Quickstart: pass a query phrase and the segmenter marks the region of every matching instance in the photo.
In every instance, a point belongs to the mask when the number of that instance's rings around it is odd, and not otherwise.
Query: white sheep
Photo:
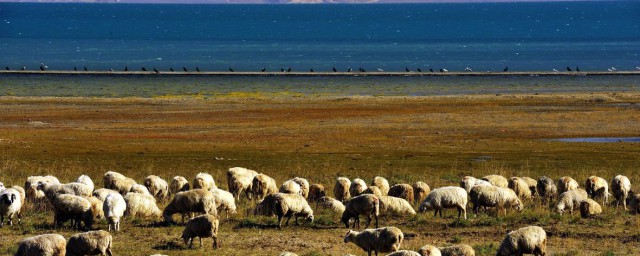
[[[429,186],[425,183],[421,181],[417,181],[412,185],[413,189],[414,197],[414,203],[418,203],[423,201],[430,192],[431,190]]]
[[[335,184],[334,189],[334,195],[335,199],[344,202],[352,197],[349,192],[349,190],[351,182],[348,178],[344,177],[338,177]]]
[[[305,179],[300,177],[296,177],[292,179],[292,180],[300,185],[301,189],[301,194],[306,200],[308,197],[310,186],[309,182]]]
[[[536,197],[537,195],[536,191],[537,187],[537,180],[534,179],[529,177],[519,177],[526,182],[529,187],[530,191],[532,197]]]
[[[557,187],[553,180],[552,179],[545,176],[543,176],[538,179],[536,187],[537,194],[539,195],[542,203],[545,204],[550,203],[557,197],[558,193]]]
[[[541,255],[545,255],[546,253],[547,236],[545,231],[539,226],[528,226],[508,233],[500,245],[496,255],[499,256],[507,256],[528,254]]]
[[[217,188],[209,191],[213,194],[217,208],[217,212],[219,213],[223,211],[225,212],[227,219],[229,216],[229,214],[237,214],[235,200],[234,196],[230,192]]]
[[[51,202],[59,195],[64,194],[68,194],[80,196],[90,197],[93,191],[88,185],[81,183],[74,182],[66,184],[53,183],[49,182],[38,182],[38,189],[43,191],[48,200]]]
[[[411,204],[415,203],[414,202],[414,193],[413,188],[411,185],[407,184],[396,184],[392,186],[391,186],[389,190],[388,195],[391,196],[405,199],[406,200]]]
[[[7,218],[9,225],[12,226],[13,224],[13,217],[17,218],[19,225],[21,222],[21,215],[22,201],[21,197],[20,192],[12,188],[8,188],[0,191],[0,226],[3,226],[5,218]]]
[[[494,174],[490,175],[488,175],[483,177],[482,180],[488,181],[490,183],[495,186],[500,187],[507,188],[508,186],[508,182],[506,178],[500,175]]]
[[[437,216],[438,212],[440,213],[440,217],[442,217],[442,209],[449,208],[458,208],[458,218],[464,216],[464,219],[467,219],[466,212],[466,206],[468,201],[468,197],[467,193],[465,189],[458,187],[451,186],[447,187],[443,187],[432,190],[427,196],[427,197],[421,204],[418,210],[422,212],[430,210],[434,210],[434,216]]]
[[[389,189],[390,189],[390,185],[387,179],[383,177],[379,176],[377,176],[373,178],[371,185],[379,188],[383,196],[384,195],[388,195]]]
[[[379,196],[380,202],[380,214],[383,215],[401,216],[414,215],[416,214],[416,212],[408,201],[402,198],[395,197],[391,196]]]
[[[366,184],[362,179],[358,178],[355,178],[351,183],[349,189],[349,194],[353,197],[357,196],[363,193],[363,191],[367,189],[367,185]]]
[[[103,181],[104,188],[111,189],[118,191],[121,195],[125,195],[126,193],[130,192],[132,187],[137,184],[134,180],[123,175],[117,172],[109,171],[104,174]]]
[[[308,200],[311,202],[316,202],[318,199],[323,197],[327,195],[326,194],[324,186],[322,184],[314,183],[316,184],[311,184],[309,188],[309,193]]]
[[[217,214],[215,199],[212,192],[202,189],[192,189],[194,190],[185,191],[177,193],[171,201],[166,207],[163,212],[164,221],[168,223],[173,223],[172,215],[176,213],[187,214],[198,212],[202,212],[216,216]]]
[[[130,192],[133,193],[137,193],[147,195],[151,195],[151,194],[148,190],[146,186],[140,184],[136,184],[132,186],[130,190],[127,194]]]
[[[383,195],[381,191],[377,186],[373,185],[369,186],[368,185],[367,189],[362,192],[362,194],[372,194],[377,196],[381,196]]]
[[[66,245],[66,255],[70,256],[97,255],[113,255],[111,250],[113,238],[109,232],[102,230],[96,231],[91,231],[83,233],[79,233],[74,235],[70,237]]]
[[[185,244],[189,244],[189,248],[193,247],[193,238],[198,237],[200,240],[200,245],[202,248],[202,237],[211,237],[213,240],[213,249],[217,249],[220,248],[220,242],[217,235],[219,228],[219,220],[215,216],[208,214],[204,214],[199,216],[192,218],[188,220],[184,229],[181,237]]]
[[[103,210],[108,223],[108,230],[111,231],[112,227],[116,231],[120,231],[120,220],[124,214],[127,207],[126,203],[123,197],[119,194],[109,194],[105,199],[103,206]]]
[[[263,200],[257,202],[253,212],[254,215],[262,215],[270,217],[276,217],[274,208],[277,200],[279,200],[280,196],[281,193],[275,193],[273,194],[269,194],[265,196]]]
[[[123,216],[148,217],[153,217],[158,218],[162,216],[162,211],[158,207],[155,199],[152,195],[148,195],[137,193],[128,193],[124,196],[124,200],[126,204],[126,209]]]
[[[244,192],[249,199],[251,199],[252,183],[253,178],[259,174],[252,170],[241,167],[233,167],[228,170],[227,175],[227,179],[229,191],[235,196],[238,201],[240,196]]]
[[[150,175],[146,177],[144,181],[144,185],[148,190],[150,194],[159,200],[163,200],[168,197],[169,190],[169,186],[167,182],[163,179],[158,176],[154,175]]]
[[[602,199],[602,205],[608,203],[609,192],[609,188],[608,184],[606,180],[600,177],[594,176],[590,176],[585,182],[585,189],[590,197],[594,199],[598,198]]]
[[[95,197],[82,197],[89,201],[91,205],[91,210],[94,215],[94,216],[96,219],[100,219],[104,217],[103,204],[105,203],[99,199]]]
[[[512,207],[519,211],[523,210],[523,204],[514,191],[508,188],[505,188],[493,186],[474,186],[469,194],[469,195],[473,204],[473,210],[476,215],[480,207],[496,207],[498,216],[503,210],[506,216],[506,208]]]
[[[492,187],[492,184],[485,180],[475,178],[475,177],[470,176],[466,176],[462,178],[460,182],[460,187],[466,190],[467,194],[468,193],[470,192],[472,187],[478,185],[491,185]]]
[[[584,190],[579,188],[575,188],[577,189],[570,190],[560,194],[558,201],[556,205],[556,210],[561,216],[565,210],[569,210],[570,213],[573,214],[573,211],[579,207],[580,203],[584,200],[588,198],[587,192]]]
[[[101,189],[97,189],[92,193],[94,197],[104,202],[104,201],[109,194],[119,194],[119,192],[114,190],[103,188],[99,188]]]
[[[284,181],[279,190],[280,193],[295,194],[302,194],[302,190],[300,185],[296,182],[292,180],[291,180]]]
[[[335,214],[342,215],[345,210],[345,205],[340,201],[336,199],[331,197],[325,196],[317,200],[317,206],[319,206],[323,208],[328,209],[335,213]]]
[[[341,220],[345,225],[346,228],[349,228],[349,221],[351,218],[355,218],[352,229],[353,228],[359,229],[359,216],[362,215],[367,217],[367,222],[365,228],[366,229],[369,225],[371,223],[372,217],[375,218],[375,227],[378,228],[378,218],[380,214],[380,200],[377,196],[370,194],[363,194],[352,198],[345,204],[345,210],[342,215]]]
[[[394,252],[400,249],[404,236],[401,230],[395,227],[382,227],[384,228],[370,229],[366,229],[360,232],[349,230],[345,236],[344,241],[346,243],[352,242],[353,243],[367,252],[369,256],[374,252],[376,256],[380,253]]]
[[[26,179],[24,188],[29,188],[33,186],[37,187],[38,183],[41,182],[49,183],[58,184],[60,183],[58,179],[54,176],[49,175],[47,176],[31,176]]]
[[[13,256],[32,256],[36,255],[41,256],[66,256],[66,241],[64,237],[60,235],[56,234],[44,234],[24,239],[19,243],[17,252]]]
[[[180,176],[175,176],[172,180],[170,184],[169,189],[170,194],[174,195],[180,192],[186,191],[190,189],[190,185],[188,181],[184,177]]]
[[[210,190],[218,188],[217,187],[214,179],[211,174],[205,173],[198,173],[195,177],[192,184],[192,188],[195,189],[201,189]]]
[[[90,201],[84,197],[68,194],[61,194],[56,197],[53,202],[52,202],[55,210],[54,219],[54,224],[56,227],[68,220],[72,220],[72,225],[79,230],[81,227],[81,222],[84,222],[86,228],[91,228],[95,217],[100,214],[98,212],[94,212]]]
[[[259,201],[260,200],[264,199],[265,196],[269,194],[273,194],[278,192],[278,188],[274,179],[265,174],[261,174],[255,175],[252,181],[252,188],[253,198]]]
[[[616,208],[622,202],[624,209],[627,210],[627,200],[629,193],[631,190],[631,184],[629,178],[623,175],[617,175],[612,179],[611,184],[611,189],[616,202]]]
[[[557,190],[558,194],[561,194],[568,191],[578,188],[579,186],[578,182],[574,179],[570,177],[566,176],[565,176],[558,179],[557,184]]]
[[[301,195],[296,194],[292,194],[278,193],[276,199],[274,206],[274,212],[278,218],[278,227],[282,227],[282,222],[284,217],[288,217],[285,224],[288,225],[290,219],[294,216],[295,223],[298,224],[298,217],[303,217],[306,221],[311,222],[315,219],[311,208],[308,204],[305,198]]]
[[[438,248],[428,245],[424,246],[420,249],[421,255],[440,256],[475,256],[475,250],[471,246],[464,244],[451,245],[453,246],[443,247]]]
[[[602,207],[595,200],[588,198],[581,202],[579,207],[582,219],[583,218],[588,218],[602,213]]]
[[[517,196],[522,200],[532,199],[531,189],[530,191],[529,185],[525,180],[519,177],[511,177],[508,181],[508,188],[514,191]]]
[[[81,183],[87,185],[90,189],[92,191],[94,190],[95,186],[92,180],[89,176],[85,175],[82,175],[78,177],[76,181],[77,183]]]
[[[400,250],[387,254],[387,256],[422,256],[417,252],[406,250]]]
[[[442,256],[440,249],[432,245],[425,245],[418,250],[420,256]]]

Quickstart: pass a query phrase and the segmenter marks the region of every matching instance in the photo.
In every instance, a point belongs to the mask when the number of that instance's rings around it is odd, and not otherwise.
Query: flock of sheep
[[[341,216],[341,222],[348,228],[360,229],[360,216],[367,220],[364,231],[349,230],[343,239],[345,243],[351,242],[371,254],[392,252],[388,255],[475,255],[473,248],[464,244],[440,248],[425,244],[418,252],[399,250],[405,235],[396,227],[378,227],[378,217],[386,215],[407,216],[416,214],[413,204],[418,204],[418,212],[434,211],[434,216],[441,215],[443,209],[456,208],[459,218],[467,218],[468,201],[472,204],[473,213],[495,207],[498,215],[509,209],[523,210],[523,203],[538,199],[543,205],[555,203],[554,210],[561,214],[566,211],[579,210],[584,218],[602,213],[602,205],[609,203],[610,192],[609,185],[605,179],[591,175],[585,182],[585,189],[580,188],[578,182],[570,177],[562,177],[556,181],[544,176],[536,180],[526,177],[512,177],[508,179],[499,175],[489,175],[479,179],[469,176],[462,178],[460,185],[432,189],[424,182],[390,185],[386,178],[376,176],[369,186],[361,179],[357,178],[352,181],[345,177],[337,178],[332,197],[327,196],[323,184],[310,184],[306,179],[297,177],[283,182],[279,188],[275,180],[267,175],[240,167],[233,167],[227,171],[228,191],[219,189],[210,173],[198,173],[190,184],[184,177],[175,176],[170,183],[154,175],[148,176],[142,184],[117,172],[107,171],[103,178],[103,188],[95,189],[93,181],[84,174],[74,182],[63,184],[54,176],[30,176],[25,183],[25,189],[19,186],[7,188],[0,182],[0,225],[13,224],[13,219],[20,223],[21,213],[26,200],[40,208],[52,208],[54,212],[54,226],[59,227],[69,221],[72,228],[90,230],[95,220],[105,218],[108,224],[108,232],[102,230],[79,233],[67,239],[57,234],[46,234],[23,239],[15,255],[111,255],[112,231],[119,231],[122,216],[134,216],[144,218],[163,218],[166,223],[174,223],[174,214],[180,214],[185,225],[181,238],[191,247],[195,238],[199,238],[202,247],[202,238],[212,237],[214,249],[219,248],[218,230],[222,211],[226,217],[237,212],[236,201],[243,197],[256,202],[253,214],[278,217],[278,226],[287,225],[292,217],[297,224],[300,217],[306,222],[313,222],[314,214],[310,201]],[[499,247],[497,255],[520,255],[525,254],[546,255],[547,234],[541,227],[529,226],[508,233]],[[640,196],[633,193],[629,179],[621,174],[612,179],[610,188],[617,208],[621,203],[626,210],[629,203],[632,211],[639,212]],[[157,201],[170,200],[164,210],[159,209]],[[374,219],[375,229],[367,229]],[[281,255],[296,255],[286,252]],[[194,213],[202,214],[193,218]]]

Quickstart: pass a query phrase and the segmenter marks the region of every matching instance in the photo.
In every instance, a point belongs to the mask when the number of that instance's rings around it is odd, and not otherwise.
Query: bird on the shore
[[[88,68],[85,66],[83,67],[84,71],[88,71]]]
[[[284,68],[281,68],[281,72],[285,72]]]
[[[567,71],[571,72],[572,70],[568,65],[566,68]]]
[[[421,68],[417,68],[417,72],[422,72]]]
[[[337,69],[334,67],[332,68],[333,72],[337,72]]]
[[[170,71],[173,72],[174,72],[174,70],[171,66],[170,68]]]
[[[361,72],[365,73],[367,71],[363,68],[361,68]]]
[[[440,72],[444,72],[444,69],[440,68],[439,70]]]
[[[187,68],[183,66],[183,70],[184,72],[188,72]]]
[[[109,72],[113,72],[114,70],[110,68],[108,70]]]
[[[159,72],[154,66],[153,70],[157,75]]]
[[[198,66],[196,66],[196,71],[199,72],[200,72],[200,70]]]
[[[385,71],[381,68],[377,68],[377,71],[379,72],[383,72]]]
[[[352,68],[350,66],[347,71],[348,72],[352,72]]]
[[[407,68],[409,67],[405,67],[405,72],[409,72],[411,71]]]
[[[289,66],[287,72],[291,72],[292,70],[291,66],[290,68]]]
[[[46,71],[47,67],[48,68],[44,63],[40,63],[40,70],[42,71]]]
[[[22,66],[21,69],[22,71],[23,69],[23,71],[27,69],[27,67],[26,66]]]
[[[261,72],[266,72],[266,68],[264,66],[261,70]]]
[[[450,72],[448,70],[443,68],[442,71],[445,72]]]
[[[311,67],[310,72],[314,72],[313,67],[312,69]]]
[[[616,71],[618,70],[614,67],[613,67],[606,69],[610,72]]]
[[[465,70],[464,71],[470,72],[474,71],[469,67],[465,67]]]
[[[5,66],[5,70],[9,70],[11,69],[7,66]]]
[[[129,71],[128,70],[128,66],[126,65],[124,69],[125,72]]]
[[[560,72],[556,69],[552,69],[552,71],[558,73],[556,72]]]
[[[74,66],[73,69],[75,71],[79,71],[76,69],[78,68]]]
[[[635,69],[638,71],[640,71],[640,66],[636,66]]]
[[[576,66],[576,72],[580,72],[580,70],[578,66]]]
[[[228,72],[233,72],[235,71],[231,68],[227,69],[230,71]]]
[[[148,70],[144,67],[142,67],[141,69],[142,71],[146,71]]]
[[[435,71],[431,68],[429,68],[429,71],[432,73]]]
[[[503,70],[503,72],[508,72],[509,68],[507,65]]]

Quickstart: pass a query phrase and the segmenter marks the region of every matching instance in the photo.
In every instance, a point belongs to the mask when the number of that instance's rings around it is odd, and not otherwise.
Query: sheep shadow
[[[157,250],[188,250],[188,249],[183,243],[173,240],[169,240],[171,241],[161,241],[161,243],[153,246],[152,249]]]
[[[242,229],[277,229],[279,228],[277,224],[263,224],[251,221],[242,221],[236,225],[233,229],[235,230]]]

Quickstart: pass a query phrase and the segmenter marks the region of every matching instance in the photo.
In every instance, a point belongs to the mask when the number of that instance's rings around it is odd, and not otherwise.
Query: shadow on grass
[[[169,227],[172,226],[184,226],[179,223],[169,223],[162,221],[153,221],[155,222],[147,223],[137,223],[133,225],[134,227],[151,228]]]
[[[176,241],[173,240],[169,241],[161,241],[161,243],[153,246],[152,248],[156,250],[186,250],[188,249],[183,243]]]

